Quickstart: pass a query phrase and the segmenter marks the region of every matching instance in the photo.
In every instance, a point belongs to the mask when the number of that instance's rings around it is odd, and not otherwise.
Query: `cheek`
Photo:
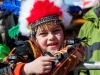
[[[59,41],[60,45],[62,45],[64,41],[64,37],[60,37]]]
[[[46,41],[47,42],[45,38],[41,39],[43,38],[37,38],[37,41],[39,45],[42,49],[44,49],[46,45]]]
[[[39,44],[41,45],[45,45],[46,43],[45,39],[41,39],[40,41],[39,39]]]
[[[62,42],[64,41],[64,34],[62,32],[58,37],[59,41]]]

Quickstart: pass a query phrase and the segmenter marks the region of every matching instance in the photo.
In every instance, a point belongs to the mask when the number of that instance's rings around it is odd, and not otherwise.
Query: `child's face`
[[[41,49],[45,52],[51,52],[52,54],[56,51],[60,49],[61,45],[63,44],[64,38],[64,34],[62,29],[60,25],[52,24],[48,24],[50,25],[46,25],[39,27],[38,27],[36,35],[36,41],[39,45]]]

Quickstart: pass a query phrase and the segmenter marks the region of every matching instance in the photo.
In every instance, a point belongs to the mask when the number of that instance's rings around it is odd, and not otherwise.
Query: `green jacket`
[[[83,18],[87,20],[87,22],[83,24],[79,32],[78,38],[79,37],[80,38],[87,37],[88,39],[88,41],[86,43],[89,45],[91,46],[87,46],[87,45],[83,43],[84,47],[85,45],[86,51],[86,61],[100,61],[100,16],[99,18],[100,14],[99,10],[100,12],[100,7],[98,3],[97,5],[88,11],[83,17]],[[100,70],[94,70],[96,71],[92,70],[89,70],[90,74],[91,75],[100,75]],[[79,75],[86,75],[88,74],[84,74],[82,73]]]

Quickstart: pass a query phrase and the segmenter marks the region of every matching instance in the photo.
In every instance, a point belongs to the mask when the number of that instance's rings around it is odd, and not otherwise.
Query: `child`
[[[35,60],[32,61],[28,63],[17,63],[17,64],[13,72],[13,75],[23,75],[42,74],[46,74],[50,72],[52,68],[52,62],[57,60],[57,58],[55,57],[51,57],[47,55],[48,56],[42,56],[46,53],[49,52],[53,55],[55,55],[59,53],[63,53],[67,51],[67,50],[70,46],[63,48],[64,46],[65,36],[66,38],[65,31],[66,25],[69,25],[72,18],[69,14],[68,14],[66,5],[64,5],[63,0],[26,0],[22,2],[19,18],[19,29],[22,35],[29,36],[30,36],[31,40],[32,43],[33,41],[33,48],[36,48],[36,45],[38,49],[33,49],[33,53],[33,55],[35,51],[34,50],[36,50],[38,54],[38,59],[36,55]],[[55,71],[48,75],[65,75],[70,71],[81,61],[83,61],[83,58],[85,54],[85,51],[83,47],[81,45],[78,50],[71,55],[70,58],[66,59],[66,61],[62,62],[63,64]]]

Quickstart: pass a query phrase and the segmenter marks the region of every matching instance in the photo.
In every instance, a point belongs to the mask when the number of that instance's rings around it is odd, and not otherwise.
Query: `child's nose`
[[[55,34],[54,36],[51,32],[48,37],[49,40],[54,40],[55,36]]]

